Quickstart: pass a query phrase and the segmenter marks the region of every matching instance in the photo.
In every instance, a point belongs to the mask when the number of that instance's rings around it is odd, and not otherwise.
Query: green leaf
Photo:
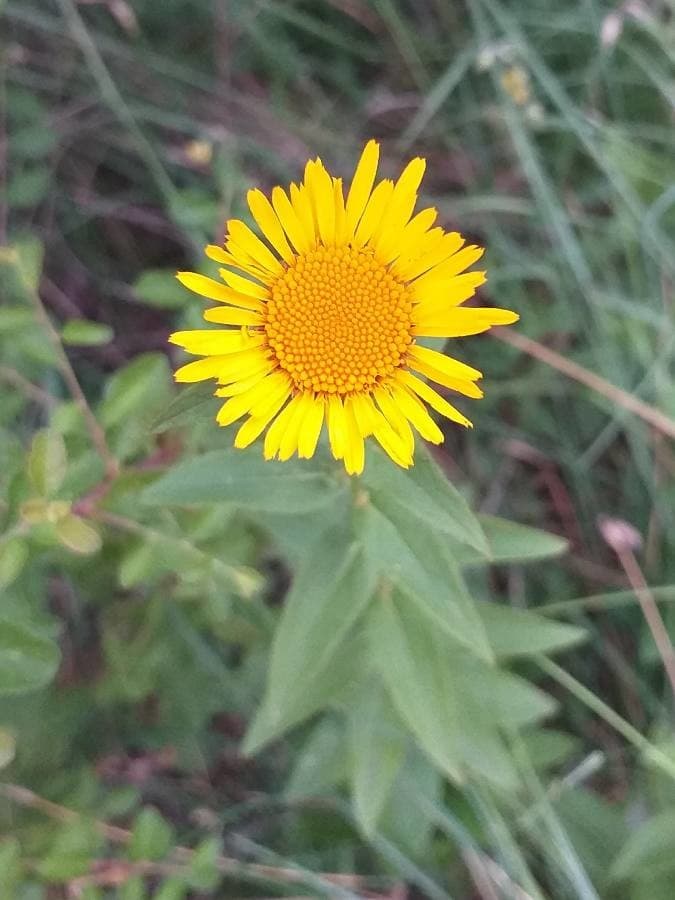
[[[15,897],[21,875],[21,851],[19,843],[15,838],[9,836],[0,839],[0,887],[1,895],[11,899]]]
[[[461,726],[461,712],[457,707],[454,689],[449,682],[449,672],[443,661],[437,641],[427,641],[427,632],[409,617],[404,626],[396,597],[392,595],[379,597],[370,609],[368,632],[372,661],[389,693],[397,711],[435,764],[454,782],[463,781],[462,754],[459,745]]]
[[[134,875],[123,883],[119,889],[119,900],[145,900],[149,896],[146,892],[143,878],[138,875]]]
[[[17,537],[0,543],[0,589],[5,588],[15,580],[22,570],[29,556],[29,551],[26,542]]]
[[[184,900],[187,895],[188,889],[182,877],[174,877],[166,880],[153,895],[153,900]]]
[[[0,695],[18,693],[39,688],[48,683],[56,672],[60,656],[58,648],[54,641],[23,623],[0,619]]]
[[[463,497],[445,477],[424,447],[420,446],[417,451],[415,465],[409,470],[403,470],[396,466],[379,450],[372,447],[363,477],[363,483],[372,495],[374,505],[380,507],[386,498],[388,511],[397,510],[425,531],[446,534],[462,544],[467,544],[479,552],[487,555],[488,547],[480,526]]]
[[[35,325],[35,314],[32,308],[25,306],[4,306],[0,311],[0,335],[6,335],[13,332],[33,328]]]
[[[492,652],[474,602],[468,593],[461,575],[450,556],[445,540],[401,513],[400,507],[392,506],[389,495],[381,494],[376,502],[382,505],[382,511],[371,504],[357,510],[355,520],[367,557],[382,576],[403,588],[427,617],[451,639],[469,648],[480,656],[491,660]]]
[[[585,640],[588,635],[583,629],[554,621],[533,612],[496,603],[478,603],[477,609],[486,631],[488,640],[496,656],[504,658],[556,652],[575,645]]]
[[[100,346],[109,343],[114,337],[113,329],[109,325],[81,319],[72,319],[65,323],[61,331],[61,337],[64,344],[84,346]]]
[[[48,192],[51,180],[51,168],[40,164],[31,165],[25,165],[13,175],[7,186],[6,193],[6,201],[9,208],[22,209],[27,209],[40,203]]]
[[[32,238],[26,238],[7,248],[0,248],[0,265],[7,265],[12,267],[18,275],[24,291],[34,291],[38,289],[41,277],[44,252],[44,247],[39,240]]]
[[[68,824],[61,825],[46,857],[39,862],[37,869],[40,875],[45,879],[52,882],[61,883],[85,874],[88,870],[102,842],[101,838],[89,822],[84,819]]]
[[[195,850],[190,861],[186,878],[187,883],[193,890],[208,891],[213,891],[217,886],[220,880],[220,875],[218,867],[218,859],[222,851],[222,841],[215,837],[209,837],[201,842]]]
[[[99,409],[102,424],[107,428],[119,425],[131,417],[140,416],[147,418],[147,411],[156,409],[166,396],[170,385],[170,375],[168,362],[165,355],[160,353],[142,353],[123,368],[118,370],[107,382],[104,398]]]
[[[162,859],[172,847],[174,840],[173,830],[164,818],[152,807],[144,807],[135,819],[128,851],[130,860],[134,861]]]
[[[152,505],[200,505],[221,502],[230,502],[249,510],[301,514],[321,506],[328,506],[336,502],[346,488],[345,482],[339,482],[329,473],[316,470],[303,461],[274,462],[265,461],[257,447],[245,451],[232,449],[213,451],[177,464],[170,471],[144,490],[141,496],[142,502]]]
[[[478,517],[488,544],[488,560],[468,547],[457,547],[455,553],[458,563],[462,565],[473,566],[485,565],[486,561],[494,563],[521,562],[529,562],[559,556],[568,550],[568,542],[563,538],[538,529],[523,525],[498,517],[480,514]]]
[[[11,732],[4,728],[0,728],[0,770],[6,767],[14,760],[16,749],[16,738]]]
[[[138,299],[152,306],[165,309],[179,309],[186,305],[191,295],[176,279],[176,270],[153,269],[144,271],[134,284],[133,289]]]
[[[36,433],[32,442],[27,464],[29,477],[36,490],[41,496],[50,497],[58,490],[64,479],[67,468],[67,458],[65,444],[61,435],[54,430],[46,429]]]
[[[151,431],[161,433],[169,429],[187,425],[193,425],[196,419],[208,418],[215,421],[217,402],[214,396],[214,385],[209,383],[201,382],[182,388],[166,407],[160,411],[150,425]]]
[[[55,533],[60,543],[73,552],[83,555],[92,555],[100,550],[102,543],[99,533],[93,526],[77,515],[70,513],[55,523]]]
[[[417,738],[420,745],[437,765],[454,781],[461,782],[467,771],[472,771],[505,788],[515,788],[517,779],[511,756],[499,732],[501,726],[517,727],[539,719],[552,711],[554,705],[549,698],[520,678],[498,669],[456,644],[449,644],[445,634],[436,629],[404,593],[394,592],[373,604],[369,629],[370,643],[373,660],[399,714]]]
[[[271,650],[265,699],[261,710],[246,738],[245,752],[251,753],[331,700],[339,688],[337,656],[348,652],[347,639],[371,598],[375,584],[374,573],[366,563],[359,545],[346,546],[336,543],[332,535],[327,535],[311,548],[304,567],[297,573],[275,634]]]
[[[345,730],[341,722],[331,715],[325,715],[320,719],[308,737],[304,740],[286,787],[285,796],[290,800],[319,795],[333,789],[347,779],[347,755],[345,751]]]
[[[390,708],[390,704],[379,683],[373,680],[362,688],[349,712],[350,759],[352,796],[357,820],[367,837],[373,835],[406,755],[408,739]]]
[[[611,866],[610,874],[614,879],[623,880],[642,875],[656,876],[675,873],[674,837],[675,833],[675,809],[669,809],[654,816],[642,825],[630,835]]]

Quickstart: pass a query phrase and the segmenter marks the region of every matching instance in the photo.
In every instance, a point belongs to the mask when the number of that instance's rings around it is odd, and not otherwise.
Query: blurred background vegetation
[[[24,900],[313,896],[416,898],[619,898],[665,900],[675,895],[675,743],[672,688],[641,608],[659,608],[675,640],[673,281],[675,266],[675,8],[670,0],[305,0],[0,0],[0,766],[0,897]],[[511,668],[556,701],[544,724],[510,737],[519,782],[508,789],[479,777],[457,785],[421,756],[367,730],[384,702],[375,695],[346,726],[340,703],[309,707],[257,754],[243,755],[241,741],[263,695],[270,645],[294,571],[306,563],[315,523],[304,500],[270,503],[263,471],[256,468],[250,494],[190,511],[139,503],[139,491],[190,454],[229,446],[231,434],[215,429],[209,392],[176,392],[170,377],[180,355],[165,343],[170,330],[197,326],[202,305],[174,280],[175,269],[200,267],[202,244],[220,240],[225,219],[242,213],[246,188],[296,180],[306,159],[318,153],[332,170],[347,177],[365,139],[378,137],[387,175],[413,154],[428,158],[423,200],[439,209],[440,222],[488,246],[485,302],[519,311],[518,334],[466,340],[467,358],[485,372],[486,398],[472,409],[473,432],[450,428],[438,465],[493,530],[496,565],[467,572],[474,597],[540,617],[485,621]],[[493,515],[540,530],[529,532],[496,524]],[[540,717],[527,706],[518,725]]]

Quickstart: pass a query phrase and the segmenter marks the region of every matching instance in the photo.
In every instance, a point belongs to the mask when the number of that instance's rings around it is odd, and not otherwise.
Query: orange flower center
[[[344,394],[369,390],[404,364],[407,352],[412,342],[412,295],[406,286],[395,278],[368,250],[350,247],[318,247],[298,257],[270,286],[270,299],[266,305],[264,331],[280,367],[288,373],[298,390]]]

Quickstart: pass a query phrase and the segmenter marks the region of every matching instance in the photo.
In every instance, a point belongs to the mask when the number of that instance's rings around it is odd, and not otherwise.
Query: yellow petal
[[[478,334],[498,325],[507,325],[515,322],[519,319],[519,315],[509,310],[497,308],[453,308],[443,313],[435,313],[430,315],[418,312],[419,307],[413,311],[413,320],[415,324],[413,331],[414,335],[444,337],[458,337]]]
[[[270,460],[276,457],[287,429],[296,413],[302,395],[296,395],[281,412],[272,424],[266,435],[264,445],[264,455],[265,459]]]
[[[418,277],[434,266],[439,264],[458,251],[464,243],[463,237],[457,232],[442,234],[440,240],[433,241],[432,246],[420,256],[405,264],[395,264],[393,268],[397,275],[404,280],[409,281]]]
[[[250,411],[257,401],[264,397],[267,392],[266,379],[263,377],[245,391],[235,396],[231,397],[223,404],[216,417],[218,422],[221,426],[229,425]]]
[[[335,213],[335,241],[338,246],[342,246],[347,240],[348,235],[346,219],[345,205],[343,193],[342,178],[333,178],[334,207]]]
[[[247,198],[249,207],[253,216],[265,237],[285,261],[289,264],[294,263],[295,257],[288,242],[283,228],[270,202],[261,190],[256,189],[248,191]]]
[[[317,160],[314,165],[308,172],[305,182],[312,200],[314,214],[318,227],[319,234],[324,245],[329,246],[334,245],[335,235],[335,216],[334,193],[331,178],[320,160]]]
[[[311,401],[304,413],[304,416],[300,426],[298,438],[298,454],[300,458],[310,458],[314,455],[320,435],[324,417],[324,412],[325,404],[323,400],[312,395],[308,395]]]
[[[224,303],[231,303],[251,309],[262,309],[262,303],[244,298],[231,288],[201,274],[190,272],[178,272],[176,276],[177,280],[190,290],[204,297]]]
[[[222,385],[226,385],[251,378],[256,375],[262,375],[273,371],[276,367],[276,361],[269,356],[260,349],[252,349],[230,354],[223,358],[223,363],[218,374],[218,382]],[[215,395],[219,395],[217,390]]]
[[[244,380],[234,382],[230,384],[219,387],[214,394],[219,397],[233,397],[242,394],[257,384],[264,379],[269,381],[274,376],[263,372],[262,374],[258,373]]]
[[[351,405],[360,435],[366,437],[373,434],[391,458],[400,465],[407,468],[412,460],[400,438],[389,423],[376,407],[372,396],[363,394],[355,394],[350,396]]]
[[[347,437],[346,430],[345,412],[341,398],[335,394],[329,394],[327,397],[327,409],[326,413],[328,433],[331,450],[335,459],[342,459],[344,455]]]
[[[297,185],[293,182],[290,186],[290,195],[291,203],[305,232],[306,239],[310,248],[315,246],[317,238],[317,222],[309,189],[306,184]],[[308,168],[314,164],[310,161],[307,166]]]
[[[370,197],[355,233],[354,242],[358,247],[366,244],[373,234],[381,221],[393,193],[393,183],[389,180],[384,180],[377,185]]]
[[[263,321],[259,313],[253,310],[236,308],[229,306],[212,307],[204,311],[203,316],[206,321],[218,324],[246,326],[261,326]]]
[[[376,250],[381,252],[391,234],[402,230],[410,219],[417,200],[417,192],[425,170],[426,163],[424,159],[418,157],[412,160],[406,167],[394,186],[393,192],[387,210],[387,214],[382,219],[374,233],[372,242]]]
[[[255,417],[262,417],[266,415],[271,408],[278,409],[282,402],[286,400],[291,393],[292,389],[292,383],[286,374],[278,370],[267,377],[268,389],[268,395],[255,404],[251,409],[251,415]]]
[[[218,271],[225,282],[234,290],[241,294],[263,300],[269,299],[269,292],[267,288],[247,278],[223,268]]]
[[[179,383],[191,383],[218,377],[229,356],[210,356],[203,359],[197,360],[180,367],[174,374],[174,379]]]
[[[242,220],[232,219],[227,222],[228,234],[237,245],[243,248],[246,253],[263,269],[273,274],[281,273],[282,267],[279,261],[259,238]]]
[[[461,385],[467,381],[472,382],[482,377],[482,373],[465,364],[432,350],[414,345],[409,352],[409,367],[420,372],[438,383],[456,390],[461,389],[456,385]]]
[[[482,271],[476,271],[454,276],[445,281],[430,282],[424,289],[417,286],[422,282],[413,282],[411,286],[414,298],[418,302],[420,310],[424,307],[424,314],[430,314],[441,313],[451,307],[457,307],[475,294],[476,289],[486,281],[486,273]]]
[[[264,280],[270,276],[266,272],[255,265],[248,255],[239,250],[233,242],[227,242],[230,243],[230,248],[235,250],[236,255],[231,252],[216,245],[207,245],[205,252],[206,256],[215,262],[239,269],[248,273],[261,280]]]
[[[412,257],[428,236],[428,232],[437,216],[437,210],[433,208],[428,208],[421,211],[404,226],[392,232],[390,237],[382,240],[380,246],[380,252],[383,263],[387,264],[398,258],[402,260]]]
[[[360,432],[360,429],[355,416],[353,404],[349,403],[349,397],[347,397],[344,405],[345,413],[345,443],[344,462],[347,473],[351,475],[357,475],[363,472],[365,461],[365,451],[364,440]]]
[[[271,405],[265,414],[257,417],[251,417],[242,424],[237,433],[234,440],[234,446],[240,450],[250,445],[262,433],[265,428],[277,413],[287,397],[283,397],[277,401],[276,405]]]
[[[369,200],[375,179],[379,157],[379,144],[374,140],[370,140],[366,145],[358,162],[347,197],[346,206],[346,224],[349,234],[354,232]]]
[[[451,256],[443,262],[433,267],[414,282],[415,286],[422,294],[424,286],[438,282],[444,282],[463,271],[483,256],[485,248],[474,245],[469,245]]]
[[[407,419],[392,398],[388,388],[380,386],[373,391],[373,395],[384,416],[389,422],[402,440],[407,453],[412,457],[414,450],[414,436]]]
[[[431,417],[417,396],[395,382],[391,386],[393,395],[402,412],[424,439],[435,444],[441,444],[444,439],[443,433]]]
[[[364,439],[373,433],[373,419],[371,412],[374,408],[371,400],[362,394],[354,394],[347,397],[347,404],[351,407],[361,435]]]
[[[472,427],[472,423],[458,410],[428,385],[409,372],[399,371],[396,376],[397,380],[403,385],[412,390],[424,401],[437,412],[451,420],[466,427]],[[476,388],[481,396],[483,392]]]
[[[172,334],[168,337],[169,342],[178,345],[188,352],[203,356],[214,355],[221,355],[239,350],[244,348],[246,338],[242,334],[241,330],[215,330],[202,329],[198,330],[180,331]],[[259,339],[259,344],[263,341]]]
[[[275,187],[272,193],[272,205],[277,216],[287,235],[297,252],[302,253],[308,251],[310,244],[306,230],[286,194],[281,187]]]

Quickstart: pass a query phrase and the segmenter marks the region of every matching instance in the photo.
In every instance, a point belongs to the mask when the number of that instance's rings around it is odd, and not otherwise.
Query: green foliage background
[[[673,129],[675,9],[670,1],[617,5],[599,0],[418,0],[271,0],[219,3],[202,0],[3,0],[0,42],[0,896],[19,900],[267,897],[610,898],[665,900],[675,891],[675,744],[672,691],[625,569],[602,539],[600,516],[622,519],[643,535],[638,566],[675,639],[673,319],[675,164]],[[316,152],[336,171],[348,174],[366,138],[381,139],[386,170],[417,154],[428,158],[424,200],[438,207],[441,220],[488,246],[486,300],[520,311],[527,353],[491,337],[461,341],[459,354],[485,371],[486,399],[472,406],[473,432],[450,428],[440,453],[420,449],[414,469],[404,474],[372,446],[363,479],[349,480],[323,449],[311,463],[263,463],[259,448],[233,452],[231,430],[216,428],[211,390],[171,384],[179,354],[165,343],[171,329],[198,327],[202,304],[173,280],[176,268],[203,267],[201,245],[220,238],[225,218],[242,214],[246,188],[290,181]],[[565,375],[539,359],[542,345],[582,366]],[[631,395],[635,412],[602,387],[606,381]]]

